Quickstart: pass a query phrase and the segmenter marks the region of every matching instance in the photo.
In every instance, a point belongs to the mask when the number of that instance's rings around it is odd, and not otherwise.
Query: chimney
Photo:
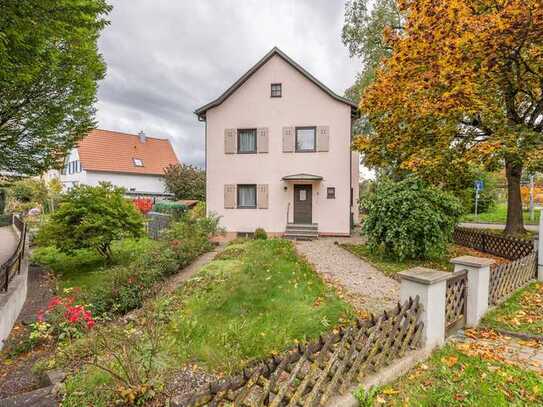
[[[142,131],[141,130],[138,134],[140,142],[143,143],[147,142],[146,141],[146,136],[144,132]]]

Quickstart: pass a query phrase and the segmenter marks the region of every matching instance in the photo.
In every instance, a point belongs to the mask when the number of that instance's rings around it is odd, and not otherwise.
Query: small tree
[[[69,253],[76,249],[89,248],[95,249],[110,262],[112,257],[111,248],[111,243],[115,240],[131,237],[139,237],[143,235],[143,217],[129,200],[124,197],[124,190],[107,183],[102,183],[98,186],[79,186],[69,191],[57,210],[52,214],[50,219],[42,228],[37,237],[38,242],[49,245],[54,245],[63,252]]]
[[[191,165],[183,164],[184,165],[179,164],[175,165],[171,165],[165,169],[165,183],[167,190],[175,195],[176,199],[188,199],[205,200],[205,196],[206,180],[205,171]]]
[[[374,194],[363,203],[368,212],[363,227],[363,233],[367,236],[369,246],[374,250],[383,249],[386,255],[402,260],[408,258],[421,259],[433,257],[444,253],[448,242],[450,241],[455,224],[462,213],[462,206],[459,200],[452,195],[435,187],[427,185],[417,178],[409,177],[399,182],[385,180],[378,183]]]

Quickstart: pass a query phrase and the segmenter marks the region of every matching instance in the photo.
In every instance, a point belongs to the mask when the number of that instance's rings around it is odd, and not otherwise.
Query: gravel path
[[[358,311],[366,311],[376,314],[389,309],[396,305],[399,299],[399,283],[387,277],[381,272],[361,259],[340,247],[336,242],[343,243],[362,243],[361,237],[351,238],[322,238],[312,241],[296,241],[296,247],[299,253],[307,258],[319,273],[323,274],[325,279],[338,288],[352,303]]]

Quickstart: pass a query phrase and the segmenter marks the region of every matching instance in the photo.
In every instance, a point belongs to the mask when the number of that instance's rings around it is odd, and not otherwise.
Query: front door
[[[294,185],[294,224],[312,224],[312,185]]]

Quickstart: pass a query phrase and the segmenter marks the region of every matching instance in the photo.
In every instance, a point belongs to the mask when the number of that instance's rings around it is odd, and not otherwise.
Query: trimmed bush
[[[185,205],[174,202],[168,201],[162,201],[154,204],[152,211],[172,215],[175,219],[180,219],[183,214],[187,211],[187,207]]]
[[[440,189],[426,184],[414,177],[409,177],[399,182],[393,182],[389,180],[384,180],[377,183],[375,193],[363,203],[368,213],[363,225],[363,233],[368,237],[368,244],[371,250],[383,250],[385,255],[401,260],[408,259],[425,259],[442,255],[445,251],[448,243],[451,239],[454,227],[462,213],[462,206],[459,200],[449,193],[445,192]]]
[[[262,228],[257,228],[254,233],[254,239],[257,240],[266,240],[268,237],[266,231]]]

